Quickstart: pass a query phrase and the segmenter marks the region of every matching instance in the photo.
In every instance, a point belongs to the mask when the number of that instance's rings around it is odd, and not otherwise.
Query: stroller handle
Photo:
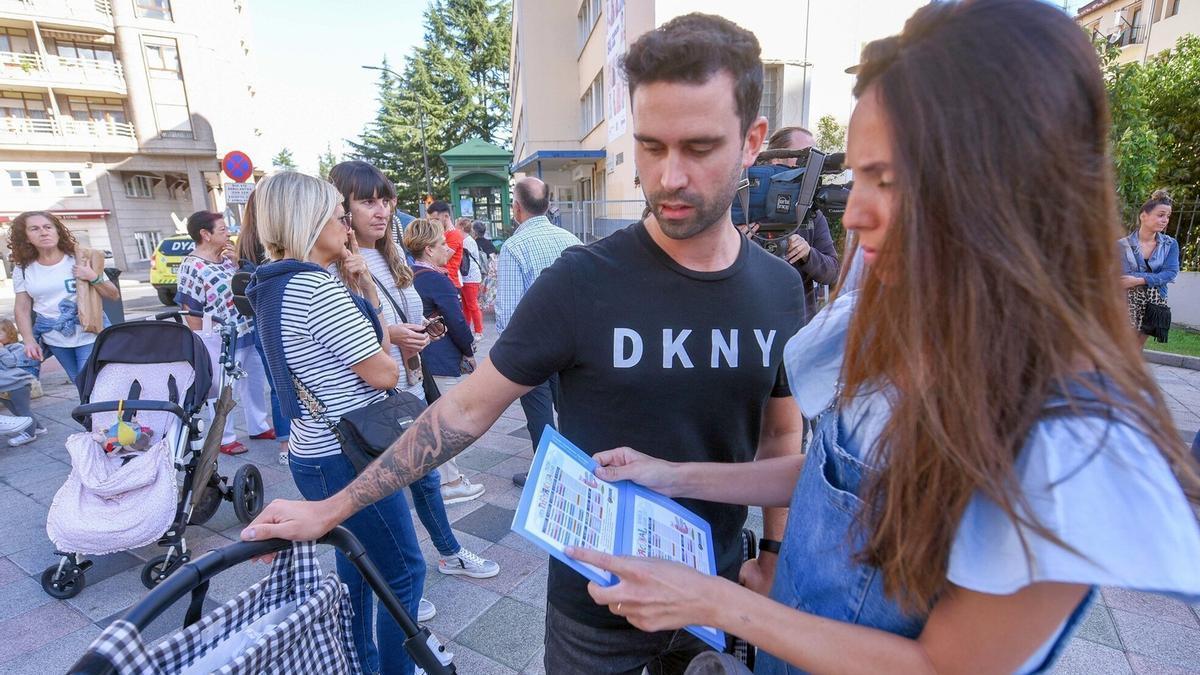
[[[119,408],[128,411],[157,411],[174,413],[185,425],[190,421],[184,410],[177,404],[167,401],[139,400],[127,400],[125,401],[106,401],[94,402],[77,406],[72,410],[71,415],[76,422],[86,427],[86,420],[93,414],[103,412],[117,411]]]
[[[239,542],[208,552],[195,560],[185,564],[165,579],[122,617],[140,630],[144,629],[179,599],[224,570],[250,560],[286,549],[292,545],[291,541],[280,539],[270,539],[265,541]],[[319,539],[317,543],[333,545],[351,561],[404,632],[407,638],[405,645],[416,664],[432,675],[451,675],[455,672],[453,664],[443,666],[428,644],[429,630],[418,626],[402,605],[378,569],[368,557],[362,543],[348,530],[340,525]],[[90,652],[69,672],[74,673],[89,673],[112,672],[111,670],[92,670],[98,664],[88,659]]]

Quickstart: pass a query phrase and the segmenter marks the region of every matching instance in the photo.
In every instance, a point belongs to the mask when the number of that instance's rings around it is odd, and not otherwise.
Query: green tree
[[[816,144],[817,148],[828,153],[844,151],[847,129],[846,125],[839,123],[833,115],[827,114],[819,118],[816,129]]]
[[[324,179],[328,179],[330,171],[333,167],[341,161],[332,150],[328,143],[326,150],[318,158],[318,176]]]
[[[353,156],[375,164],[396,183],[401,208],[412,209],[426,191],[421,139],[423,121],[431,184],[435,197],[447,198],[448,176],[439,154],[472,137],[503,145],[509,144],[510,114],[508,106],[508,65],[512,7],[507,0],[434,0],[424,14],[424,43],[411,51],[397,77],[385,72],[379,73],[378,96],[379,107],[375,119],[368,123],[357,141],[350,141]]]
[[[272,158],[271,162],[273,167],[278,170],[289,170],[294,171],[297,167],[293,158],[292,153],[288,148],[284,147]]]

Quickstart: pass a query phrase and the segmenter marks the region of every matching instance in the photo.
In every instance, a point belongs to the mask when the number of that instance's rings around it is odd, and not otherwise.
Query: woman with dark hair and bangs
[[[1131,331],[1112,243],[1121,238],[1108,145],[1109,113],[1097,57],[1084,32],[1059,8],[1035,0],[935,2],[916,11],[900,35],[868,44],[857,78],[846,159],[857,178],[843,220],[865,262],[861,287],[844,291],[787,344],[785,360],[794,397],[807,418],[818,418],[808,454],[738,464],[668,463],[623,447],[597,454],[599,477],[608,480],[630,479],[671,496],[792,509],[780,551],[770,597],[674,563],[570,550],[580,560],[613,571],[621,581],[610,587],[589,586],[593,598],[644,631],[670,630],[689,625],[715,626],[759,646],[756,672],[1040,672],[1050,669],[1103,585],[1200,599],[1200,529],[1177,481],[1195,485],[1197,476]],[[745,672],[731,657],[709,652],[693,661],[688,673]]]

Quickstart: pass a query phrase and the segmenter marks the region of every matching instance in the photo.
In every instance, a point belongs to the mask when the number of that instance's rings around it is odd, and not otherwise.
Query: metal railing
[[[1165,232],[1178,240],[1180,248],[1180,269],[1184,271],[1200,272],[1200,199],[1189,201],[1178,201],[1173,205],[1171,220]]]
[[[118,62],[109,62],[101,60],[33,53],[0,52],[0,79],[47,79],[62,83],[75,84],[96,84],[125,90],[125,84],[122,65]]]
[[[35,144],[51,139],[60,139],[64,141],[77,140],[79,144],[85,145],[93,143],[99,139],[113,138],[136,139],[133,125],[128,123],[87,120],[82,121],[66,118],[32,119],[10,118],[0,118],[0,142],[11,141]]]
[[[0,13],[5,11],[48,17],[68,18],[111,23],[112,17],[111,0],[0,0]]]
[[[550,215],[553,222],[571,232],[585,243],[590,243],[641,219],[646,205],[644,200],[591,200],[589,201],[561,201],[552,203]]]

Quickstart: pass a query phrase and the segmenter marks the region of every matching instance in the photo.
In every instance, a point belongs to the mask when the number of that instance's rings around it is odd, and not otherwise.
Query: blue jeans
[[[527,420],[527,428],[535,452],[540,442],[541,435],[547,425],[555,429],[554,410],[557,406],[558,394],[558,377],[556,373],[547,380],[520,397],[520,403]]]
[[[369,557],[412,617],[416,617],[425,575],[425,566],[403,492],[399,491],[363,509],[343,523],[363,544]],[[354,614],[352,622],[355,646],[366,673],[374,673],[412,675],[415,666],[404,647],[405,635],[391,615],[381,608],[376,613],[373,591],[350,562],[338,551],[335,560],[339,577],[347,585]],[[341,490],[356,477],[349,459],[340,454],[312,459],[290,456],[291,473],[300,492],[309,501],[324,499]],[[373,629],[378,649],[372,637]]]
[[[435,468],[424,477],[410,485],[414,508],[422,524],[431,536],[432,541],[440,554],[444,557],[452,556],[460,551],[461,547],[452,531],[446,512],[441,492],[441,483],[439,471]]]
[[[63,347],[51,345],[47,345],[51,353],[60,363],[71,382],[75,383],[79,371],[85,366],[94,346],[94,342],[76,347]]]

